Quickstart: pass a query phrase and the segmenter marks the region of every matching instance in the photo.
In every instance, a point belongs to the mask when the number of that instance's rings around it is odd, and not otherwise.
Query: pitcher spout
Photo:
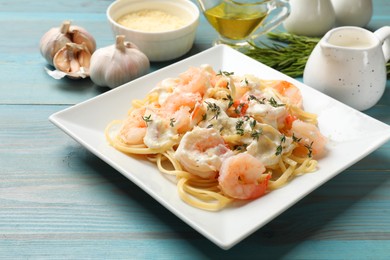
[[[362,50],[372,48],[378,46],[378,40],[373,36],[372,32],[369,31],[363,28],[351,26],[343,26],[345,27],[340,27],[330,30],[323,38],[325,42],[335,48],[346,49],[353,49]]]
[[[319,43],[312,52],[306,64],[303,77],[306,84],[359,110],[365,110],[376,104],[383,94],[386,86],[386,61],[382,49],[386,43],[390,38],[382,37],[382,41],[373,33],[365,29],[358,27],[338,27],[330,31],[321,39]]]
[[[345,26],[332,29],[324,35],[319,44],[324,55],[333,59],[345,59],[346,56],[355,55],[359,56],[363,51],[378,47],[378,41],[371,32],[365,29],[359,27],[349,26]]]

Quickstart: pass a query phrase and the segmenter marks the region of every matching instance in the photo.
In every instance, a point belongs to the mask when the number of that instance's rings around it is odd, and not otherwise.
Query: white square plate
[[[383,144],[390,139],[390,126],[385,124],[347,106],[315,90],[226,46],[216,46],[198,54],[152,73],[84,102],[54,114],[50,116],[50,121],[144,190],[173,213],[223,249],[228,249],[264,225],[315,189]],[[322,133],[329,138],[328,148],[329,152],[326,157],[319,161],[319,170],[313,173],[298,177],[282,188],[273,191],[261,198],[250,202],[238,207],[230,207],[218,212],[210,212],[191,207],[180,199],[177,192],[176,186],[159,172],[154,164],[128,156],[109,146],[105,139],[104,132],[106,125],[114,119],[123,119],[126,115],[132,100],[138,98],[142,98],[161,80],[168,77],[175,77],[186,70],[191,66],[199,66],[203,64],[209,64],[216,70],[233,72],[237,75],[252,74],[265,79],[282,79],[290,81],[301,89],[304,100],[304,106],[307,111],[318,114],[319,126]]]

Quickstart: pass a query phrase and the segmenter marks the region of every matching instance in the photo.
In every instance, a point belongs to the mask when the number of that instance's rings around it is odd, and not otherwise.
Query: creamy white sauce
[[[173,129],[166,126],[166,122],[157,116],[153,115],[150,122],[148,122],[148,125],[146,134],[144,138],[144,142],[149,148],[156,149],[163,147],[169,144],[176,135],[172,130]]]

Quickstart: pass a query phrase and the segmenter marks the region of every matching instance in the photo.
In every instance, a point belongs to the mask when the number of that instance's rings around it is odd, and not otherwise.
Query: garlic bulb
[[[53,63],[56,69],[60,71],[65,73],[68,77],[76,79],[79,78],[84,78],[89,76],[89,70],[90,64],[91,54],[88,48],[85,43],[80,44],[72,43],[68,43],[58,51],[55,55],[53,59]]]
[[[43,35],[40,41],[40,51],[42,55],[46,60],[49,64],[53,65],[53,59],[56,53],[68,43],[75,43],[80,44],[84,43],[90,52],[90,54],[94,52],[96,48],[96,44],[95,40],[92,35],[88,33],[88,31],[83,28],[79,26],[71,26],[69,21],[64,21],[60,27],[52,28]]]
[[[150,65],[149,61],[146,55],[139,50],[135,45],[129,42],[125,42],[125,36],[119,34],[116,38],[116,44],[105,47],[97,50],[92,54],[90,68],[90,78],[96,85],[103,86],[107,86],[111,88],[114,88],[145,74],[149,71]]]

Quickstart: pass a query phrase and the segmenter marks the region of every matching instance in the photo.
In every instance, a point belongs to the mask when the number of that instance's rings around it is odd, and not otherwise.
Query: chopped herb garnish
[[[308,150],[308,157],[310,157],[311,159],[312,155],[312,151],[313,153],[312,148],[313,143],[312,141],[310,145],[305,145],[305,146]]]
[[[257,123],[257,122],[254,118],[250,123],[250,128],[251,126],[252,130],[254,129]]]
[[[297,138],[294,134],[293,132],[292,139],[293,141],[299,143],[300,142],[302,138]]]
[[[248,100],[249,101],[254,100],[260,104],[265,104],[265,100],[267,99],[263,98],[264,99],[260,100],[256,97],[253,95],[249,95]]]
[[[278,146],[277,146],[276,150],[275,155],[277,155],[277,156],[282,154],[283,147],[280,145]]]
[[[213,117],[210,119],[216,118],[214,119],[218,119],[218,117],[221,111],[220,107],[218,106],[214,103],[212,103],[205,101],[205,102],[207,105],[207,110],[209,110],[213,112],[214,113],[215,113]]]
[[[276,107],[285,106],[285,104],[281,104],[277,103],[277,101],[272,97],[268,100],[270,104],[270,105],[276,108]]]
[[[234,72],[230,72],[224,71],[219,70],[219,73],[215,75],[220,75],[229,76],[234,75]]]
[[[280,140],[280,144],[276,149],[275,155],[281,155],[283,151],[283,149],[282,142],[283,144],[286,140],[286,136],[284,135],[283,134]]]
[[[229,101],[228,106],[229,109],[234,103],[233,99],[230,94],[225,98],[222,99],[226,101],[227,99]]]
[[[175,121],[176,123],[175,118],[170,118],[170,126],[173,127],[174,127],[174,126]]]
[[[147,116],[143,116],[142,119],[147,123],[152,122],[151,115]]]
[[[260,130],[254,130],[251,132],[251,136],[254,140],[258,140],[263,131],[261,130],[263,129],[258,129]]]
[[[213,124],[209,124],[209,126],[208,124],[206,128],[213,128]]]
[[[241,145],[237,145],[233,147],[233,150],[240,151],[245,151],[247,147],[247,144],[243,144]]]
[[[245,105],[245,103],[240,103],[234,110],[234,111],[236,114],[240,114],[242,110],[242,109]]]
[[[243,127],[244,121],[240,119],[240,121],[239,119],[236,123],[236,133],[242,136],[243,134],[244,136],[244,131]]]

